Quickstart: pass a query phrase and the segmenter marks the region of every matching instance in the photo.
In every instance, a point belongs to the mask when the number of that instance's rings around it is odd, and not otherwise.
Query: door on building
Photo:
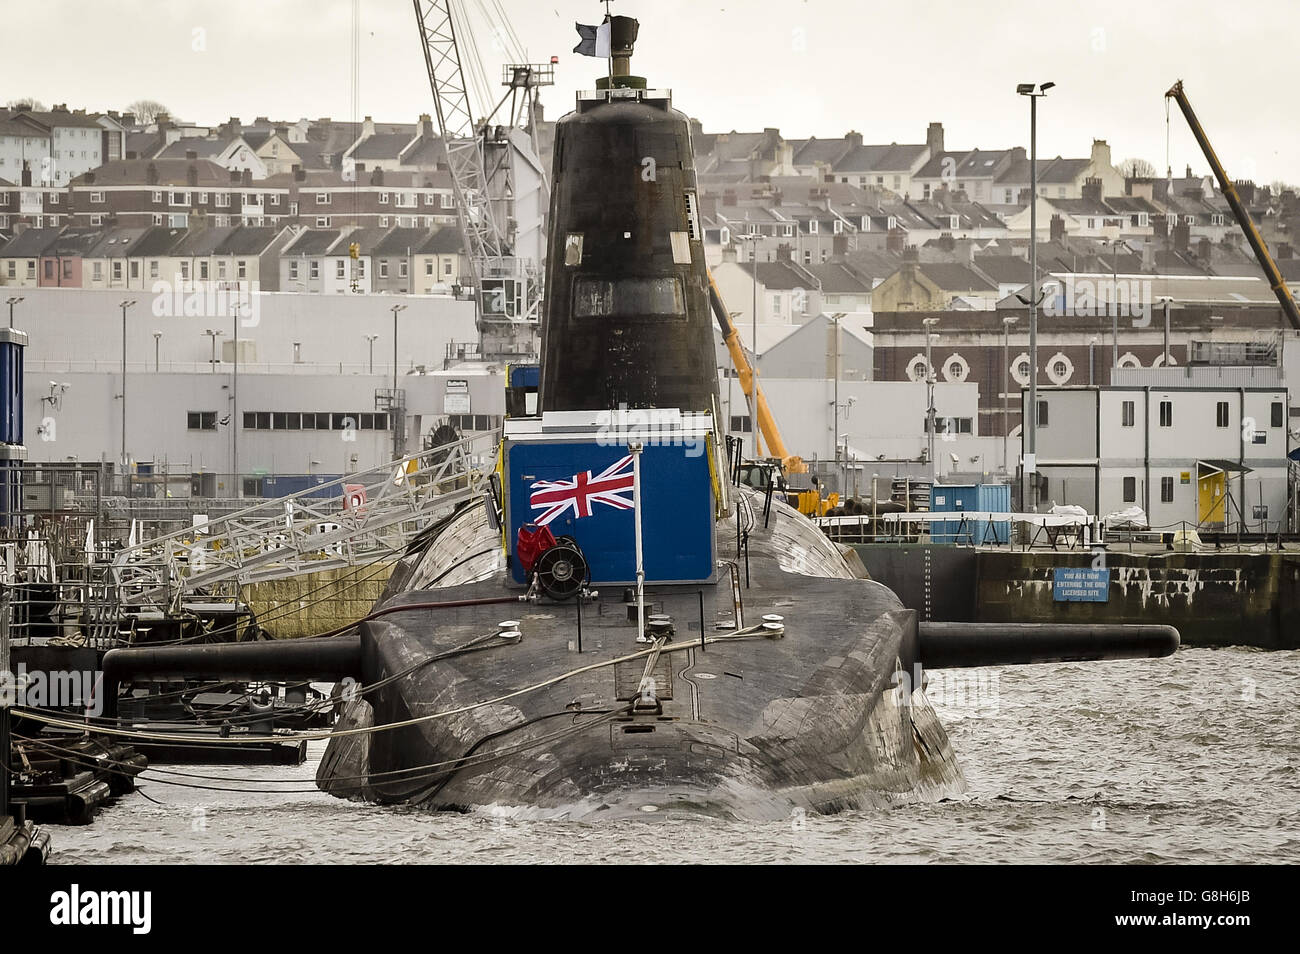
[[[1230,473],[1249,473],[1251,469],[1233,461],[1216,459],[1197,461],[1198,512],[1198,526],[1205,528],[1222,529],[1226,527],[1229,504],[1227,492],[1227,480]]]

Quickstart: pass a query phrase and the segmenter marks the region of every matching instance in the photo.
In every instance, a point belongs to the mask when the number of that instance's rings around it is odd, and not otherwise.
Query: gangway
[[[115,554],[105,592],[96,600],[102,621],[143,614],[158,617],[178,613],[198,599],[227,599],[231,588],[254,582],[289,578],[336,568],[370,564],[399,554],[418,532],[483,493],[494,462],[497,435],[489,433],[428,449],[282,498],[266,501],[234,513],[122,549]]]

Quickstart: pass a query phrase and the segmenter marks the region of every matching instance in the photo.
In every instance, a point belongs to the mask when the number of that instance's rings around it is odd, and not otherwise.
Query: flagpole
[[[610,4],[611,0],[604,0],[606,8],[606,21],[609,25],[609,47],[607,53],[607,80],[609,89],[613,89],[612,76],[612,18],[610,12]]]
[[[644,574],[642,536],[642,519],[640,482],[640,459],[643,445],[639,442],[632,442],[628,445],[633,461],[633,495],[635,538],[635,544],[638,626],[637,639],[641,640],[645,634],[644,599]]]

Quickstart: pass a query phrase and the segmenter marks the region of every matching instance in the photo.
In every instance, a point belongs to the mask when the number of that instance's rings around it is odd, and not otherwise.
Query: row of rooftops
[[[350,245],[356,242],[362,255],[458,254],[462,246],[458,230],[449,227],[436,230],[409,228],[303,229],[256,226],[213,227],[194,229],[155,227],[76,228],[30,228],[5,241],[0,238],[0,259],[70,258],[75,257],[92,259],[233,256],[255,257],[277,249],[280,255],[299,256],[348,254]]]

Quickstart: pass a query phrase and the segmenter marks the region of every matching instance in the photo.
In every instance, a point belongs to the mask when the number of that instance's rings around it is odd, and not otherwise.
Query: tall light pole
[[[25,297],[19,296],[7,298],[6,303],[9,309],[9,327],[14,328],[14,307],[15,305],[24,301]]]
[[[235,485],[235,498],[242,497],[242,482],[239,475],[238,436],[240,423],[238,401],[238,366],[239,346],[238,329],[241,302],[236,301],[232,308],[232,390],[231,401],[232,405],[230,421],[232,440],[232,457],[231,462],[232,474]]]
[[[1111,382],[1114,382],[1114,371],[1118,366],[1118,292],[1117,259],[1118,249],[1121,239],[1111,239],[1108,243],[1112,249],[1112,286],[1110,307],[1112,314],[1112,367]]]
[[[839,388],[841,373],[841,355],[840,322],[846,313],[835,313],[830,316],[833,324],[834,334],[834,362],[833,417],[834,458],[837,469],[841,474],[841,486],[840,490],[842,499],[847,496],[847,480],[840,467],[840,444],[839,417],[840,413]]]
[[[398,379],[398,314],[408,306],[401,304],[396,304],[390,307],[393,314],[393,390],[390,405],[390,424],[393,436],[393,454],[395,460],[402,458],[405,450],[404,443],[405,415],[404,400],[399,398]]]
[[[160,358],[160,342],[163,332],[159,331],[154,331],[152,334],[155,341],[155,372],[159,372]]]
[[[1003,394],[1003,472],[1009,472],[1009,393],[1011,376],[1009,358],[1009,337],[1010,327],[1018,321],[1018,316],[1006,316],[1002,319],[1004,327],[1004,371]]]
[[[1031,269],[1029,347],[1030,357],[1029,420],[1022,422],[1022,430],[1027,429],[1024,473],[1025,489],[1033,487],[1033,476],[1036,472],[1037,384],[1038,365],[1037,358],[1037,314],[1039,300],[1036,256],[1037,234],[1036,226],[1037,184],[1036,153],[1036,101],[1055,85],[1052,81],[1040,84],[1026,83],[1018,84],[1016,90],[1017,94],[1029,97],[1031,105],[1030,158],[1031,187],[1030,202],[1030,263]],[[1033,510],[1037,511],[1037,495],[1035,491],[1031,502],[1028,493],[1022,491],[1022,505],[1032,504]]]
[[[127,403],[126,388],[127,358],[127,310],[136,304],[136,300],[124,300],[119,303],[122,315],[121,322],[122,332],[121,365],[121,455],[124,476],[129,468],[129,458],[127,454]]]
[[[1095,386],[1095,371],[1094,348],[1099,340],[1098,335],[1092,335],[1089,339],[1089,386]]]
[[[934,443],[936,419],[936,413],[934,393],[935,378],[932,360],[932,342],[938,335],[930,330],[940,321],[937,317],[929,317],[922,320],[926,335],[926,357],[927,405],[927,444],[930,472],[930,482],[933,489],[937,474]]]
[[[367,373],[373,374],[374,370],[373,359],[373,355],[374,343],[380,335],[374,334],[367,334],[365,337],[369,345],[369,372]]]

